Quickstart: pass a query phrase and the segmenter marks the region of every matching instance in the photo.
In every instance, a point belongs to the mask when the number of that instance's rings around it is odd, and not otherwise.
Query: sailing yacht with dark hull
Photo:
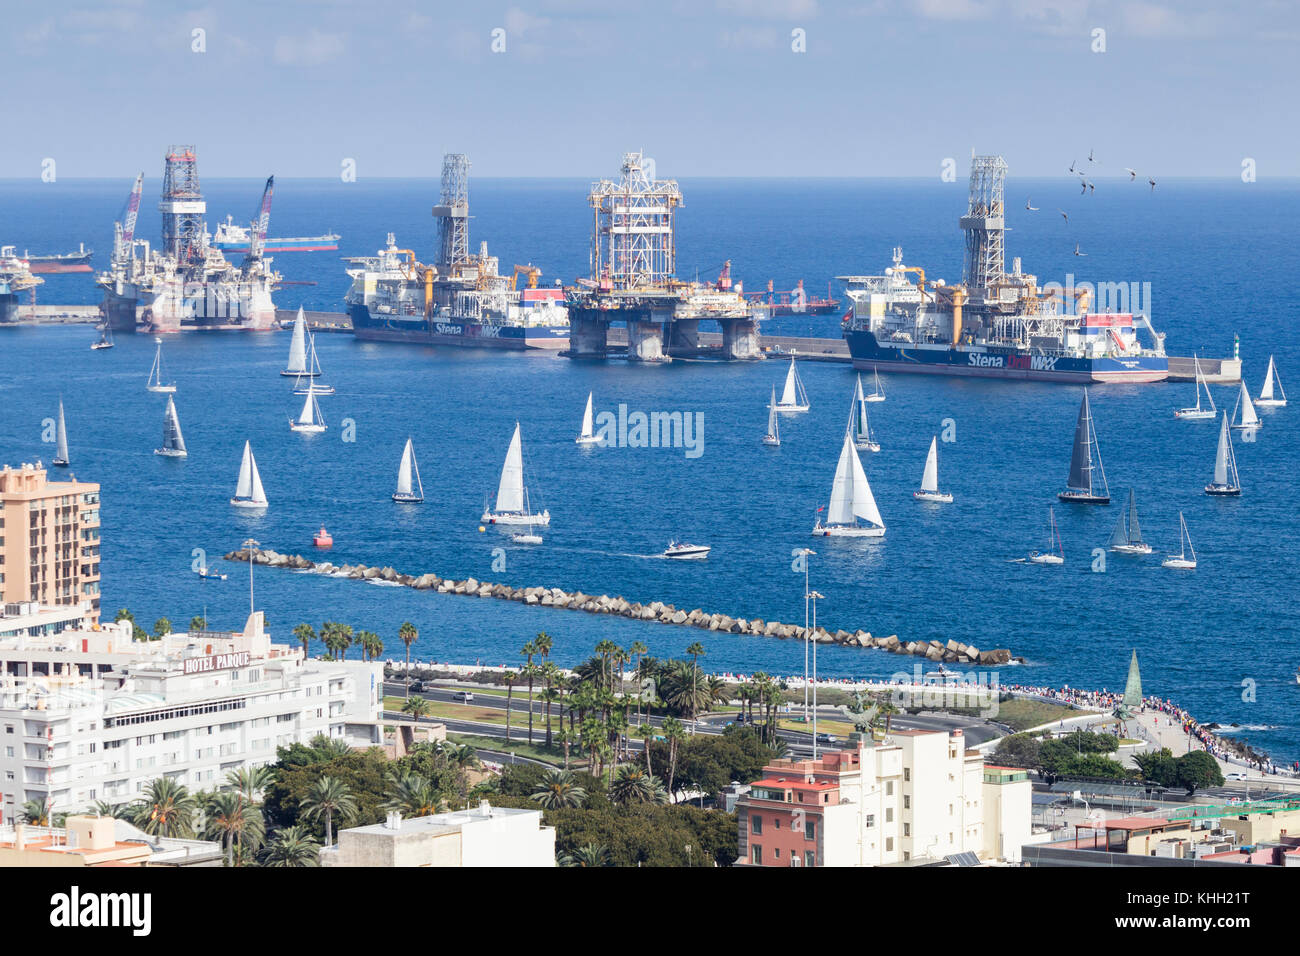
[[[1241,489],[1229,427],[1228,414],[1224,412],[1216,456],[1216,461],[1212,483],[1205,485],[1205,494],[1213,496],[1241,496]]]
[[[1058,499],[1066,503],[1105,505],[1110,504],[1110,497],[1090,409],[1088,392],[1085,387],[1076,426],[1072,455],[1066,490],[1058,494]],[[1092,464],[1095,451],[1096,467]],[[1097,480],[1097,473],[1101,476],[1099,486]]]

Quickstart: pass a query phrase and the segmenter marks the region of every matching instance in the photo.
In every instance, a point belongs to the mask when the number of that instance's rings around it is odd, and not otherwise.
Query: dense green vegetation
[[[1006,766],[1021,767],[1038,771],[1048,777],[1087,777],[1144,781],[1168,788],[1184,788],[1190,793],[1208,786],[1221,786],[1224,780],[1217,761],[1205,751],[1193,751],[1177,758],[1166,748],[1159,751],[1133,754],[1137,770],[1129,770],[1107,755],[1118,750],[1119,740],[1114,735],[1077,731],[1062,738],[1042,739],[1022,733],[1003,738],[992,755],[991,762]]]

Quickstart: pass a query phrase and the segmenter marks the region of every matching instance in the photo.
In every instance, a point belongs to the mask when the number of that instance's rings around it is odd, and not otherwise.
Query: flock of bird
[[[1079,168],[1078,160],[1073,160],[1068,172],[1080,176],[1081,188],[1081,194],[1087,194],[1091,191],[1095,191],[1095,183],[1089,180],[1085,168]],[[1130,182],[1135,181],[1138,174],[1136,170],[1128,167],[1123,168],[1130,175]],[[1027,198],[1025,206],[1026,211],[1038,211],[1039,207],[1032,206],[1032,198]],[[1097,165],[1094,154],[1094,150],[1090,149],[1087,161],[1089,166]],[[1075,243],[1074,256],[1087,256],[1088,253],[1081,251],[1080,243]],[[1147,181],[1152,192],[1157,184],[1154,178],[1149,177]],[[1068,212],[1058,208],[1059,212],[1068,225],[1069,219]]]

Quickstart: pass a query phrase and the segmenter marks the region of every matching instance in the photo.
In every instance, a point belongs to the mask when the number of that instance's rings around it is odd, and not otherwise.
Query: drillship
[[[162,250],[152,250],[148,242],[134,237],[144,174],[137,177],[121,221],[116,224],[111,267],[95,280],[106,292],[100,308],[104,323],[114,330],[156,333],[197,330],[258,330],[271,328],[276,316],[271,291],[281,277],[269,267],[271,260],[262,255],[262,242],[268,230],[274,177],[267,180],[257,218],[250,228],[254,239],[252,248],[238,266],[227,260],[220,250],[212,246],[202,217],[206,209],[199,186],[196,155],[193,146],[177,146],[168,151],[160,211],[163,219]]]
[[[840,276],[853,307],[844,319],[844,335],[856,369],[1081,383],[1162,381],[1169,375],[1163,333],[1157,333],[1144,313],[1089,313],[1087,290],[1074,294],[1075,303],[1063,303],[1064,294],[1040,290],[1036,276],[1022,272],[1017,257],[1009,273],[1004,270],[1003,187],[1006,165],[1001,157],[985,156],[972,160],[970,208],[960,223],[967,236],[964,282],[950,287],[940,279],[927,284],[924,269],[904,265],[901,249],[894,249],[893,264],[880,276]],[[1137,324],[1143,325],[1153,341],[1148,348],[1137,337]],[[910,281],[907,273],[917,273],[917,282]]]
[[[17,322],[18,315],[19,295],[33,289],[44,281],[32,274],[27,260],[16,255],[15,246],[5,246],[0,249],[0,325]]]
[[[500,275],[497,257],[489,256],[484,242],[477,256],[469,255],[468,210],[468,159],[462,153],[444,156],[441,197],[432,214],[438,221],[438,257],[435,265],[419,263],[413,250],[398,248],[394,234],[388,233],[387,245],[374,257],[350,257],[347,272],[353,281],[345,299],[354,334],[359,339],[513,349],[566,349],[569,342],[569,324],[563,289],[537,287],[541,271],[533,265],[516,266],[511,276]],[[526,276],[527,288],[515,288],[521,274]]]

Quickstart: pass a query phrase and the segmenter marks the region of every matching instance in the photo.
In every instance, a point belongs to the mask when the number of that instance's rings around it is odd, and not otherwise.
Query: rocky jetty
[[[875,636],[865,631],[828,630],[754,618],[749,619],[695,609],[685,610],[663,602],[635,603],[620,596],[596,595],[538,586],[520,588],[470,578],[457,580],[430,573],[415,575],[399,573],[391,567],[374,567],[313,561],[299,555],[286,555],[270,550],[254,550],[254,564],[363,580],[380,580],[421,590],[434,590],[443,593],[516,601],[524,604],[583,611],[728,633],[801,640],[807,637],[819,643],[878,649],[893,653],[920,656],[937,663],[1000,665],[1023,660],[1004,648],[982,649],[953,640],[903,641],[897,635]],[[225,554],[226,561],[249,561],[249,551],[242,549]]]

